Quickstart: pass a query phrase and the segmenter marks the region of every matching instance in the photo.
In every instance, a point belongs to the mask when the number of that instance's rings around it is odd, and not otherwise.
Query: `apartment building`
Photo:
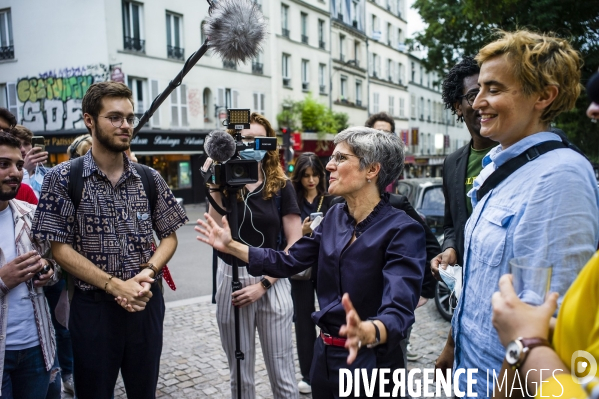
[[[397,133],[405,132],[408,128],[408,111],[409,97],[406,76],[406,66],[409,62],[405,44],[405,33],[407,28],[406,13],[406,0],[367,0],[366,5],[366,15],[369,40],[368,44],[369,62],[368,66],[370,83],[369,87],[370,97],[369,110],[371,114],[383,111],[394,117]]]

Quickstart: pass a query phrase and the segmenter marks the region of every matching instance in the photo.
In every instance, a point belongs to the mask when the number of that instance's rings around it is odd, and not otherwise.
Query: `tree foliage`
[[[423,62],[427,69],[445,73],[465,55],[475,56],[479,49],[494,39],[494,32],[498,29],[510,31],[523,28],[538,32],[552,32],[561,37],[567,38],[582,55],[584,60],[582,75],[583,85],[599,65],[599,0],[415,0],[413,7],[418,10],[423,20],[428,26],[424,31],[415,35],[414,41],[427,49],[427,57]],[[599,133],[597,125],[591,124],[584,114],[589,101],[584,93],[578,100],[575,109],[558,117],[555,123],[567,133],[570,139],[592,158],[599,159]]]
[[[330,108],[313,97],[309,92],[308,94],[302,101],[296,101],[288,99],[284,100],[282,106],[282,110],[277,116],[277,120],[280,126],[287,126],[293,130],[311,131],[317,132],[321,137],[328,133],[337,133],[347,127],[349,118],[347,114],[339,112],[333,112]]]

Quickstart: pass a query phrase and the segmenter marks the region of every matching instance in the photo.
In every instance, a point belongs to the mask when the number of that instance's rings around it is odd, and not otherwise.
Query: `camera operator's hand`
[[[239,307],[244,307],[259,300],[267,291],[259,281],[258,283],[247,286],[239,290],[235,291],[231,294],[232,298],[232,305]]]
[[[24,167],[30,175],[34,174],[37,163],[42,164],[46,162],[48,158],[48,152],[44,151],[38,147],[34,147],[26,154],[24,161]]]
[[[226,216],[222,217],[222,227],[220,227],[216,221],[207,213],[205,213],[206,222],[200,219],[197,220],[198,226],[193,229],[206,237],[197,236],[198,240],[206,243],[221,252],[230,253],[228,246],[232,242],[232,238],[230,228]]]
[[[442,279],[439,272],[439,268],[446,269],[448,265],[455,265],[457,261],[457,254],[454,248],[450,247],[440,254],[431,260],[431,270],[433,275],[438,281],[442,281]]]

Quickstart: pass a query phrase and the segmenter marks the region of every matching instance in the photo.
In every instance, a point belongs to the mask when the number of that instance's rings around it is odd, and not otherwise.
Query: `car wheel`
[[[453,314],[453,310],[456,305],[456,300],[454,295],[451,295],[451,292],[447,286],[443,281],[439,281],[436,286],[435,293],[435,303],[438,310],[442,317],[447,321],[451,321]]]

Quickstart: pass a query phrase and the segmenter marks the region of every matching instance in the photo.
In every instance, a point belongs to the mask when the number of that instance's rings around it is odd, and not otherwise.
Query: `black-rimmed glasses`
[[[124,122],[124,120],[126,120],[128,125],[134,128],[139,124],[139,120],[136,116],[130,117],[125,118],[125,117],[118,115],[114,115],[110,116],[100,116],[102,117],[110,120],[111,124],[115,127],[117,128],[121,128]]]
[[[351,154],[347,154],[339,152],[336,152],[329,157],[329,162],[332,161],[337,165],[345,161],[351,156],[361,159],[361,158],[356,155]]]
[[[467,102],[470,106],[473,106],[473,104],[479,92],[477,91],[473,92],[470,92],[464,95],[460,96],[460,100],[461,98],[465,98]]]

